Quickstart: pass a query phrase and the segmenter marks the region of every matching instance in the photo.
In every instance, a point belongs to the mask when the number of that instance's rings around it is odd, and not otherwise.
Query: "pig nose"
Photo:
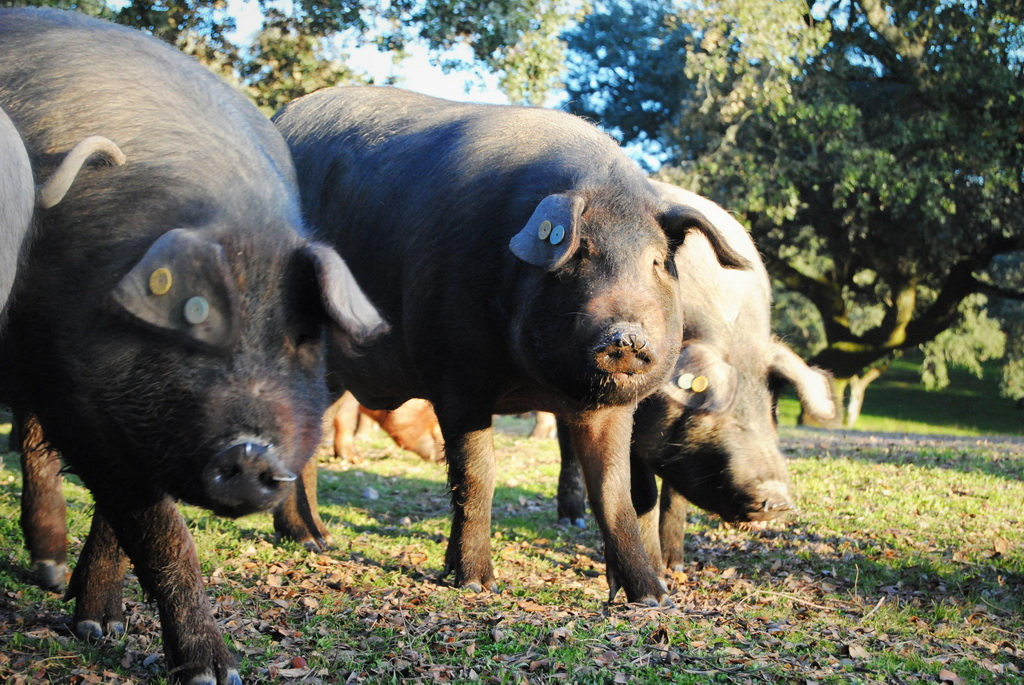
[[[790,496],[788,486],[782,481],[770,481],[761,485],[758,489],[754,499],[755,505],[749,516],[753,520],[771,520],[782,516],[796,508]]]
[[[648,343],[645,331],[641,326],[633,324],[622,324],[614,328],[598,341],[593,348],[597,367],[610,374],[622,373],[629,375],[645,372],[649,366],[655,362],[655,357]]]
[[[231,515],[240,515],[270,508],[278,502],[286,491],[286,485],[296,480],[296,475],[283,466],[271,446],[263,442],[244,440],[233,443],[215,454],[204,469],[203,480],[206,492],[211,499],[215,509]]]

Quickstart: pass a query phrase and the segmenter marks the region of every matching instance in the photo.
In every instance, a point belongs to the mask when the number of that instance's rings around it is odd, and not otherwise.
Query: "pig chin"
[[[594,369],[590,375],[590,382],[586,397],[592,404],[607,405],[621,405],[635,403],[656,389],[660,382],[660,376],[647,372],[635,372],[629,373],[622,371],[610,372],[600,369]]]
[[[788,485],[784,481],[769,480],[747,487],[726,486],[722,488],[708,488],[701,494],[690,492],[685,495],[696,505],[721,517],[724,521],[732,523],[750,523],[765,522],[782,517],[795,510],[795,505],[791,497]]]

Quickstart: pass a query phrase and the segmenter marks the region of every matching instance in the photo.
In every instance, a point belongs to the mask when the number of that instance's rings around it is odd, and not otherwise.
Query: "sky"
[[[488,74],[484,79],[484,85],[479,84],[480,79],[465,73],[455,72],[446,74],[438,67],[431,64],[426,49],[421,46],[410,47],[411,56],[398,65],[392,64],[389,54],[381,52],[372,46],[347,50],[346,64],[352,68],[372,75],[378,83],[390,76],[398,77],[400,87],[430,95],[456,100],[502,104],[508,104],[508,99],[497,87],[497,80]],[[236,42],[247,44],[249,38],[257,32],[260,26],[261,16],[256,0],[228,0],[229,10],[236,20]]]

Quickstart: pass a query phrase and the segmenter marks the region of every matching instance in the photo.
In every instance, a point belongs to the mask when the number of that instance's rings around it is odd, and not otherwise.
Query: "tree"
[[[558,37],[564,27],[576,17],[582,3],[577,0],[362,0],[302,0],[290,3],[260,0],[265,23],[250,46],[236,46],[229,37],[235,25],[226,0],[132,0],[125,6],[105,0],[0,0],[0,6],[48,5],[77,10],[145,30],[191,54],[228,80],[235,82],[268,113],[297,96],[328,85],[369,81],[366,75],[355,72],[345,64],[345,48],[372,44],[401,61],[411,43],[426,45],[445,68],[497,73],[500,86],[513,102],[540,104],[559,86],[565,45]],[[443,55],[456,46],[467,46],[469,57],[457,58]]]
[[[1020,200],[1024,157],[1024,7],[1021,2],[1000,3],[852,0],[813,3],[799,0],[718,0],[680,7],[663,2],[660,34],[646,33],[647,43],[665,43],[664,31],[687,33],[685,63],[677,64],[694,83],[682,96],[670,87],[659,101],[666,116],[643,133],[663,144],[668,162],[664,175],[697,189],[740,213],[749,225],[773,277],[811,302],[820,314],[825,345],[811,360],[836,374],[838,391],[851,390],[852,421],[867,384],[896,352],[929,343],[958,323],[979,323],[977,293],[1011,294],[988,268],[996,257],[1024,248],[1024,216]],[[568,38],[571,52],[586,46],[596,27],[589,17]],[[605,126],[619,126],[618,109],[601,110]],[[585,86],[569,93],[574,102],[598,95]],[[641,42],[632,24],[621,26],[635,45]],[[628,126],[620,129],[626,143],[632,134]]]

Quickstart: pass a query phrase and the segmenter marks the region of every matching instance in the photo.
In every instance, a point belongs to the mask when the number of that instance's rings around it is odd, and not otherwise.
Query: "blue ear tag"
[[[195,296],[186,301],[184,308],[184,315],[185,319],[189,324],[196,325],[203,323],[209,318],[210,308],[208,301],[203,296]]]
[[[565,236],[565,230],[564,226],[560,225],[556,225],[551,230],[549,240],[552,245],[557,245],[562,242]]]

